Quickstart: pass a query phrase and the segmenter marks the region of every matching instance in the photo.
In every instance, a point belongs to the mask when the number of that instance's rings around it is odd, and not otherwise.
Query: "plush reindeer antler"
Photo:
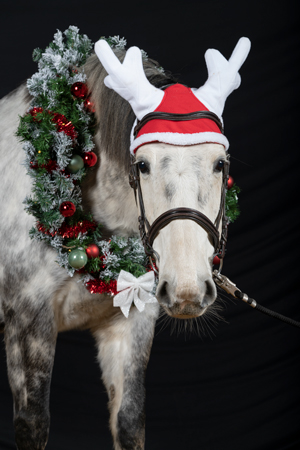
[[[104,81],[105,85],[112,89],[129,102],[137,118],[140,120],[148,113],[155,110],[162,100],[165,92],[153,86],[147,79],[144,72],[141,52],[138,47],[132,47],[127,50],[126,55],[122,64],[116,56],[109,45],[105,40],[102,39],[95,43],[95,51],[97,55],[108,74]]]
[[[221,118],[226,99],[230,94],[231,92],[239,87],[241,80],[238,71],[244,62],[250,50],[251,43],[248,38],[242,37],[238,42],[228,62],[219,51],[214,49],[208,49],[205,54],[205,58],[208,71],[208,79],[204,85],[198,89],[193,89],[193,92],[197,97],[210,111],[214,112]]]

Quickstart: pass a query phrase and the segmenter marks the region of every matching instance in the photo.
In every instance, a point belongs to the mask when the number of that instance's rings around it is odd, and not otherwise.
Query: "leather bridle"
[[[223,125],[218,116],[212,112],[208,111],[199,111],[183,114],[170,113],[162,112],[155,112],[157,111],[146,114],[141,121],[138,121],[134,129],[134,137],[136,137],[141,128],[145,125],[148,121],[156,119],[161,120],[184,121],[200,119],[209,119],[214,121],[217,125],[222,133],[224,134]]]
[[[268,315],[289,324],[300,328],[300,322],[296,321],[266,308],[260,305],[246,294],[242,292],[225,276],[221,274],[222,265],[226,247],[229,221],[226,216],[226,208],[225,203],[227,186],[229,174],[229,153],[224,163],[222,187],[219,211],[213,224],[209,218],[199,211],[189,208],[182,207],[170,209],[162,214],[150,225],[146,217],[142,193],[141,189],[138,165],[134,156],[132,159],[129,177],[129,181],[131,186],[134,190],[136,202],[138,194],[140,208],[139,225],[140,235],[147,255],[154,271],[158,274],[157,266],[152,261],[153,256],[159,261],[159,256],[153,248],[153,243],[160,230],[174,220],[183,219],[193,220],[206,231],[214,247],[215,253],[220,259],[220,264],[219,269],[213,271],[213,279],[217,285],[235,298],[239,298],[251,306]],[[158,112],[154,112],[147,115],[134,127],[134,137],[136,137],[140,129],[150,120],[156,119],[171,120],[189,120],[203,118],[207,118],[213,120],[219,127],[223,134],[222,123],[214,113],[207,111],[198,111],[190,114],[173,114]],[[221,235],[219,238],[219,229],[222,221]]]
[[[153,248],[153,243],[160,230],[174,220],[181,220],[183,219],[192,220],[202,227],[208,234],[214,247],[215,253],[221,260],[224,258],[228,231],[228,222],[225,211],[225,201],[227,184],[229,173],[229,154],[224,163],[221,197],[219,210],[216,219],[214,223],[206,216],[199,211],[191,208],[181,207],[171,209],[161,214],[150,226],[146,216],[142,192],[140,183],[139,168],[134,156],[132,159],[129,178],[130,185],[134,190],[136,200],[138,195],[140,212],[139,221],[139,226],[140,236],[147,256],[159,259],[159,256]],[[223,134],[223,128],[220,119],[213,113],[209,111],[197,111],[197,112],[186,114],[173,114],[157,112],[151,113],[145,116],[136,126],[134,130],[134,137],[146,122],[153,119],[174,120],[190,120],[204,118],[213,120],[219,127]],[[219,236],[219,228],[222,221],[221,236]]]

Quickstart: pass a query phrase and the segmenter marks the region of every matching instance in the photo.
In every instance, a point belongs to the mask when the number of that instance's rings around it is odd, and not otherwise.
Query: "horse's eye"
[[[139,161],[141,162],[138,162],[138,166],[141,173],[149,173],[149,167],[147,163],[143,161]]]
[[[215,166],[215,170],[218,171],[222,171],[224,167],[225,162],[223,161],[225,160],[219,160]]]

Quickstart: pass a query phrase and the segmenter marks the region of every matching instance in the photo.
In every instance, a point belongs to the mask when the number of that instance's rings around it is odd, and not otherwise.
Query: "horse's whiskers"
[[[212,304],[202,316],[190,319],[171,318],[162,307],[160,310],[159,317],[157,321],[158,330],[157,335],[164,331],[168,327],[170,326],[170,335],[176,334],[177,336],[183,332],[187,336],[196,335],[201,338],[206,335],[211,338],[215,337],[215,330],[219,321],[227,322],[220,313],[225,308],[220,302],[225,304],[224,300],[218,297],[213,305]]]

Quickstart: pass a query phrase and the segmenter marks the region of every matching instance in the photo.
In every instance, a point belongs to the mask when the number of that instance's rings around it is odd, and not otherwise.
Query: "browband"
[[[137,135],[141,129],[148,121],[157,119],[162,120],[181,121],[185,121],[199,119],[209,119],[214,121],[217,125],[222,133],[224,135],[224,131],[222,123],[218,116],[214,113],[210,111],[199,111],[183,114],[170,113],[164,112],[156,111],[149,113],[143,117],[141,121],[138,121],[134,129],[134,139]]]

